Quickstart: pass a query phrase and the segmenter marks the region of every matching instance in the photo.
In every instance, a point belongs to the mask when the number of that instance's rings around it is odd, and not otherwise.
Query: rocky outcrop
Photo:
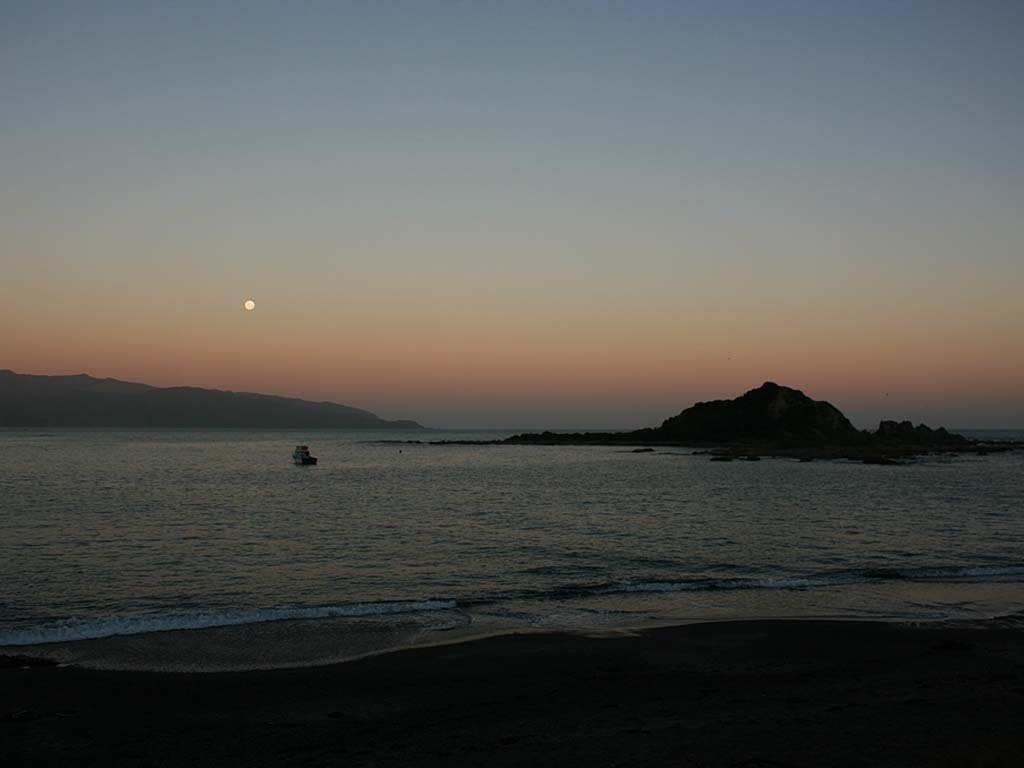
[[[891,420],[883,420],[876,431],[871,436],[874,442],[879,444],[916,446],[939,445],[968,444],[972,441],[959,434],[951,433],[944,428],[931,429],[923,424],[915,426],[909,421],[898,422]]]
[[[663,422],[659,427],[616,433],[563,433],[519,434],[502,441],[507,444],[570,444],[648,446],[711,446],[712,461],[753,460],[762,455],[789,457],[804,460],[846,458],[877,464],[895,464],[906,458],[929,452],[984,452],[997,449],[940,428],[934,430],[922,424],[915,426],[909,421],[883,421],[875,432],[857,430],[838,408],[825,401],[814,400],[798,390],[771,382],[767,382],[734,399],[700,402]],[[1010,450],[1013,446],[1001,445],[997,450]]]
[[[771,382],[767,382],[735,399],[700,402],[663,422],[662,426],[652,431],[658,436],[672,441],[692,443],[722,443],[771,441],[780,443],[813,444],[845,442],[862,439],[861,434],[836,407],[827,402],[813,400],[800,391]]]

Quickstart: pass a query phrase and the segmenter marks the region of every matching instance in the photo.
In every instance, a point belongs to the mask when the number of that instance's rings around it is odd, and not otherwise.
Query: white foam
[[[453,600],[425,600],[404,602],[363,603],[334,606],[304,607],[284,607],[264,609],[236,609],[206,613],[166,614],[114,617],[70,618],[52,622],[36,627],[0,632],[0,646],[21,646],[94,639],[119,635],[132,635],[153,632],[199,629],[276,621],[352,617],[369,617],[456,609],[457,603]]]

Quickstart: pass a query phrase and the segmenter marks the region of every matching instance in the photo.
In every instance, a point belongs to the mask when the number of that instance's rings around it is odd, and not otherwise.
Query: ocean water
[[[900,468],[839,461],[803,463],[787,460],[715,463],[684,448],[640,454],[614,447],[414,445],[382,441],[498,438],[509,433],[375,433],[369,432],[0,430],[0,653],[44,653],[65,661],[107,668],[220,670],[323,663],[394,648],[506,631],[551,630],[614,632],[658,624],[730,618],[827,617],[918,621],[975,619],[1021,614],[1024,604],[1024,452],[971,456],[926,457]],[[294,467],[289,454],[297,442],[308,443],[321,462],[316,467]],[[1002,439],[1024,438],[1024,434],[1004,431]]]

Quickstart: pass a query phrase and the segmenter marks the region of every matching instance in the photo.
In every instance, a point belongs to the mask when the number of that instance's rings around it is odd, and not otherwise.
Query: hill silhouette
[[[875,432],[857,430],[838,408],[827,402],[814,400],[798,390],[770,381],[736,398],[698,403],[667,419],[658,427],[615,433],[535,433],[514,435],[502,442],[513,444],[557,444],[697,446],[714,446],[723,457],[754,457],[760,455],[787,455],[804,458],[824,458],[847,457],[880,462],[929,450],[954,451],[980,447],[976,442],[941,428],[933,430],[923,424],[915,426],[909,422],[882,421]]]
[[[423,429],[417,422],[407,420],[387,421],[365,410],[329,402],[313,402],[295,398],[188,387],[163,388],[111,379],[99,379],[87,375],[53,376],[19,374],[9,370],[0,370],[0,427],[70,427],[299,428],[392,429]]]
[[[813,400],[800,391],[771,382],[767,382],[735,399],[700,402],[663,422],[653,433],[674,441],[719,442],[754,441],[766,440],[786,442],[819,443],[860,439],[860,433],[836,407],[825,401]]]

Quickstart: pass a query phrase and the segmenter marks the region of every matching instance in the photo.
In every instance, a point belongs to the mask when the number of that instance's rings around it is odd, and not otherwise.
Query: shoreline
[[[982,631],[996,629],[1020,630],[1024,641],[1024,612],[1013,611],[982,618],[915,619],[902,616],[866,618],[846,615],[798,614],[756,617],[740,616],[726,618],[698,617],[683,619],[653,619],[642,623],[596,626],[591,628],[563,629],[511,626],[482,628],[475,632],[471,627],[435,631],[429,636],[438,638],[424,641],[415,640],[331,659],[281,663],[250,667],[189,669],[103,666],[87,661],[69,660],[63,650],[70,646],[123,640],[143,641],[157,637],[175,639],[184,635],[201,634],[210,630],[238,629],[234,626],[187,629],[162,630],[130,635],[114,635],[80,640],[24,645],[0,646],[0,669],[53,667],[116,674],[196,675],[242,674],[327,668],[354,663],[377,657],[511,637],[555,636],[606,639],[638,636],[652,632],[681,630],[698,625],[755,625],[771,623],[817,623],[885,625],[909,629],[950,629]],[[287,620],[261,622],[267,624],[291,623]]]
[[[31,656],[61,664],[106,671],[214,673],[318,667],[388,653],[512,634],[562,633],[593,637],[707,623],[774,621],[850,621],[957,626],[989,621],[1024,622],[1024,598],[1019,565],[986,568],[957,567],[961,581],[949,581],[951,574],[927,569],[908,579],[894,578],[897,574],[878,571],[871,580],[816,580],[803,577],[762,577],[749,584],[726,579],[720,584],[663,583],[655,581],[617,592],[596,589],[560,600],[458,605],[453,599],[432,610],[350,614],[335,606],[335,615],[318,608],[298,610],[298,617],[282,610],[252,611],[247,620],[218,622],[214,613],[180,614],[97,618],[98,626],[57,623],[22,632],[25,638],[0,645],[0,664],[4,656]]]
[[[689,764],[711,766],[1009,765],[1024,762],[1024,736],[1017,727],[1024,719],[1024,625],[1009,620],[908,624],[854,620],[776,619],[695,623],[594,635],[536,632],[503,634],[385,652],[326,666],[235,672],[186,673],[101,671],[70,666],[0,666],[0,763],[11,765],[211,765],[215,764],[478,765],[648,765]]]

